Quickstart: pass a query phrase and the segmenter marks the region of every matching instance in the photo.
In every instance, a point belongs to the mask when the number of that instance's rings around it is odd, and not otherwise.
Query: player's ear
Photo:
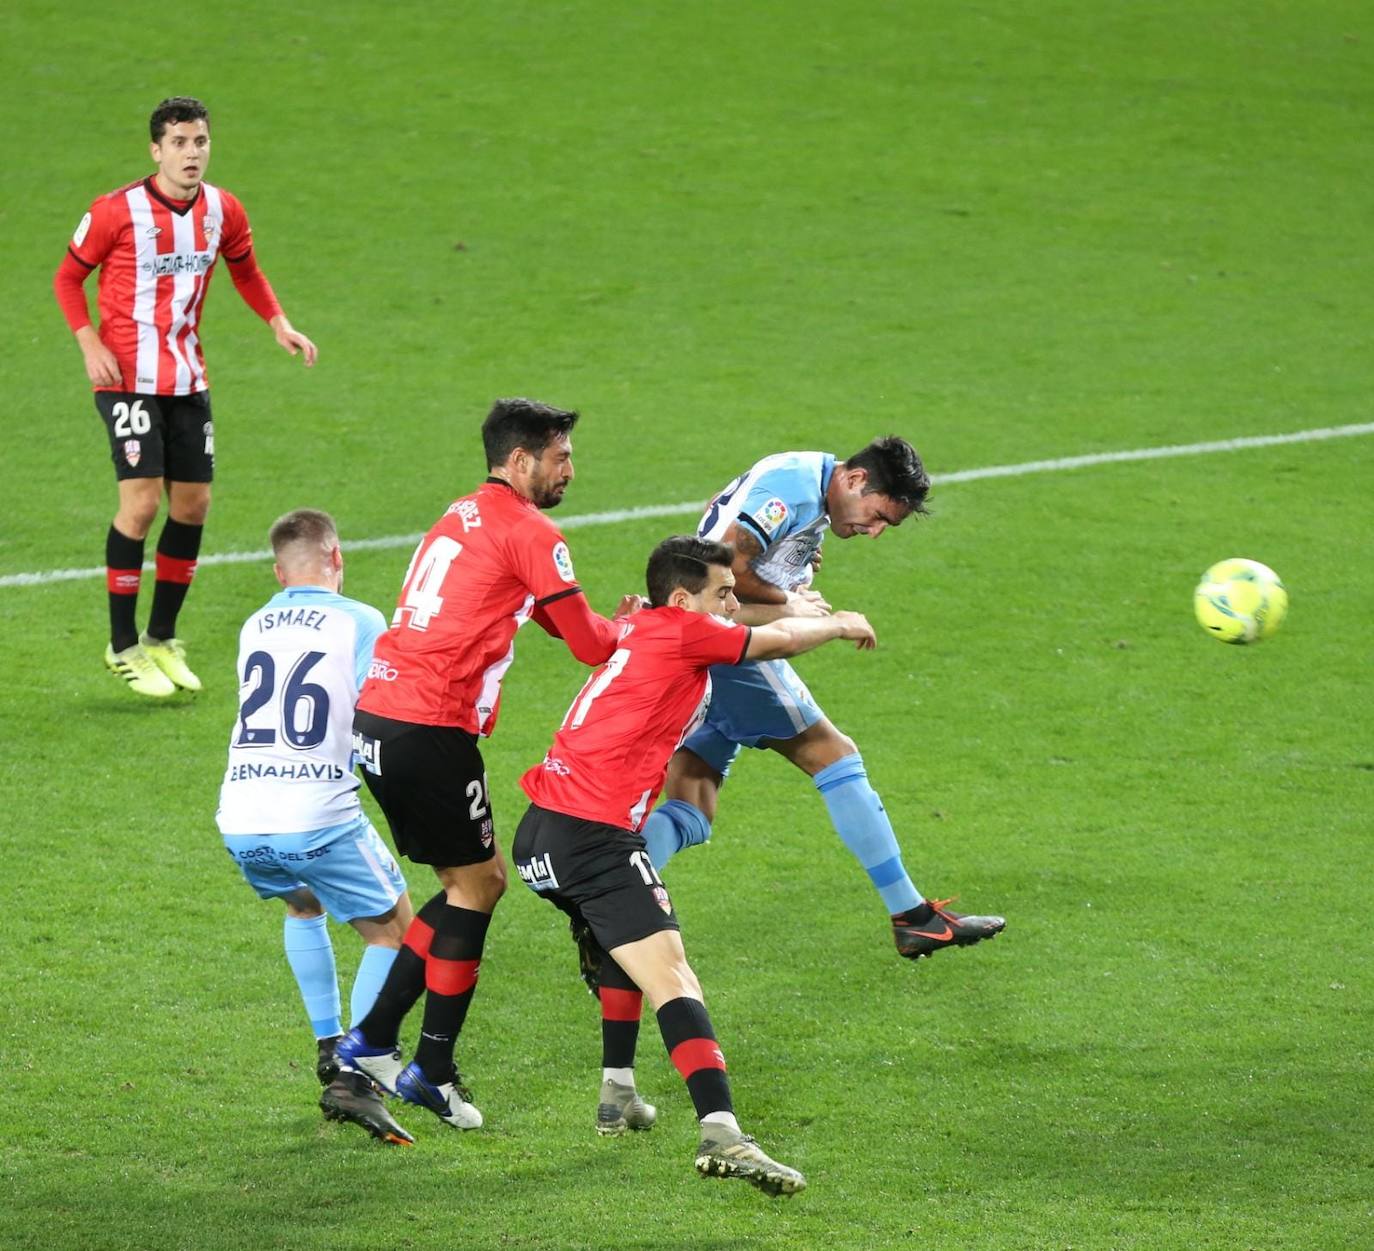
[[[273,567],[273,571],[276,578],[280,585],[286,587],[286,579],[284,572],[280,563],[274,562]]]

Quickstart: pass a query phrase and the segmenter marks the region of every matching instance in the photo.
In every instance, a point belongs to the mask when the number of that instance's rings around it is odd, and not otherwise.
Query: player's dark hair
[[[307,550],[316,548],[323,554],[328,553],[338,541],[337,527],[332,517],[327,513],[320,510],[301,508],[285,514],[274,522],[269,531],[269,541],[275,557],[279,560],[286,549],[299,546]]]
[[[893,435],[874,440],[859,452],[844,461],[845,469],[865,469],[869,477],[862,494],[877,493],[885,495],[915,514],[926,514],[925,502],[931,487],[930,478],[916,450],[903,438]]]
[[[507,398],[497,400],[482,425],[482,437],[489,470],[503,466],[518,447],[537,457],[559,436],[569,434],[580,414],[524,398]]]
[[[733,565],[735,550],[731,545],[679,534],[663,540],[650,555],[646,571],[646,585],[651,605],[655,607],[665,607],[672,592],[679,587],[694,595],[698,593],[707,585],[711,564],[728,568]]]
[[[151,142],[159,143],[167,127],[174,124],[198,120],[205,120],[208,128],[209,122],[209,114],[204,102],[192,97],[171,97],[160,102],[151,115],[149,123]]]

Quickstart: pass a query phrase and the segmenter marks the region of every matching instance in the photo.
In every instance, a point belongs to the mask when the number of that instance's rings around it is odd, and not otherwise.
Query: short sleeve
[[[94,202],[78,224],[69,242],[69,250],[74,258],[89,269],[97,268],[110,253],[118,238],[120,223],[114,200],[108,196],[102,196]]]
[[[534,595],[537,604],[542,604],[579,590],[568,545],[560,532],[551,525],[533,520],[516,528],[513,555],[516,569],[527,590]]]
[[[233,195],[221,189],[223,208],[223,231],[220,248],[221,253],[228,262],[236,262],[244,259],[251,253],[253,244],[251,226],[245,209],[240,201]]]
[[[358,603],[352,612],[357,628],[355,643],[355,655],[357,686],[360,691],[368,674],[377,639],[387,630],[386,620],[379,611],[369,605]]]
[[[751,632],[748,627],[743,627],[710,614],[691,613],[684,615],[681,638],[681,649],[684,660],[696,667],[703,668],[718,664],[738,665],[743,659],[748,647]]]
[[[778,469],[761,475],[753,484],[739,506],[737,522],[754,532],[761,540],[765,548],[784,537],[796,527],[799,519],[796,501],[800,484],[795,470]]]

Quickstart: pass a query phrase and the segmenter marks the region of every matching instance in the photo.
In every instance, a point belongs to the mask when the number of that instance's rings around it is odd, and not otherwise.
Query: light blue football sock
[[[356,1027],[370,1010],[398,954],[397,949],[376,945],[367,945],[356,973],[350,996],[350,1027]]]
[[[327,917],[301,918],[287,914],[284,926],[284,945],[286,956],[297,982],[307,1015],[317,1038],[331,1037],[342,1033],[340,1018],[340,1000],[333,949],[328,930]]]
[[[880,799],[869,783],[861,756],[856,753],[844,757],[813,776],[813,781],[824,800],[837,833],[862,866],[877,889],[889,914],[901,913],[920,904],[923,898],[906,873],[893,829]]]
[[[706,843],[711,835],[711,825],[704,813],[693,805],[681,800],[669,800],[661,805],[648,817],[642,830],[651,862],[656,870],[661,870],[673,855],[689,846]]]

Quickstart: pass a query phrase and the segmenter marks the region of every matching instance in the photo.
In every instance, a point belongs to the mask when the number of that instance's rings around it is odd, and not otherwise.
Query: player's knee
[[[169,501],[169,515],[180,524],[197,526],[205,524],[210,508],[211,496],[209,484],[195,484],[204,489],[174,491]]]
[[[146,538],[156,517],[159,506],[159,497],[155,492],[123,499],[114,520],[115,529],[129,538],[140,540]]]

